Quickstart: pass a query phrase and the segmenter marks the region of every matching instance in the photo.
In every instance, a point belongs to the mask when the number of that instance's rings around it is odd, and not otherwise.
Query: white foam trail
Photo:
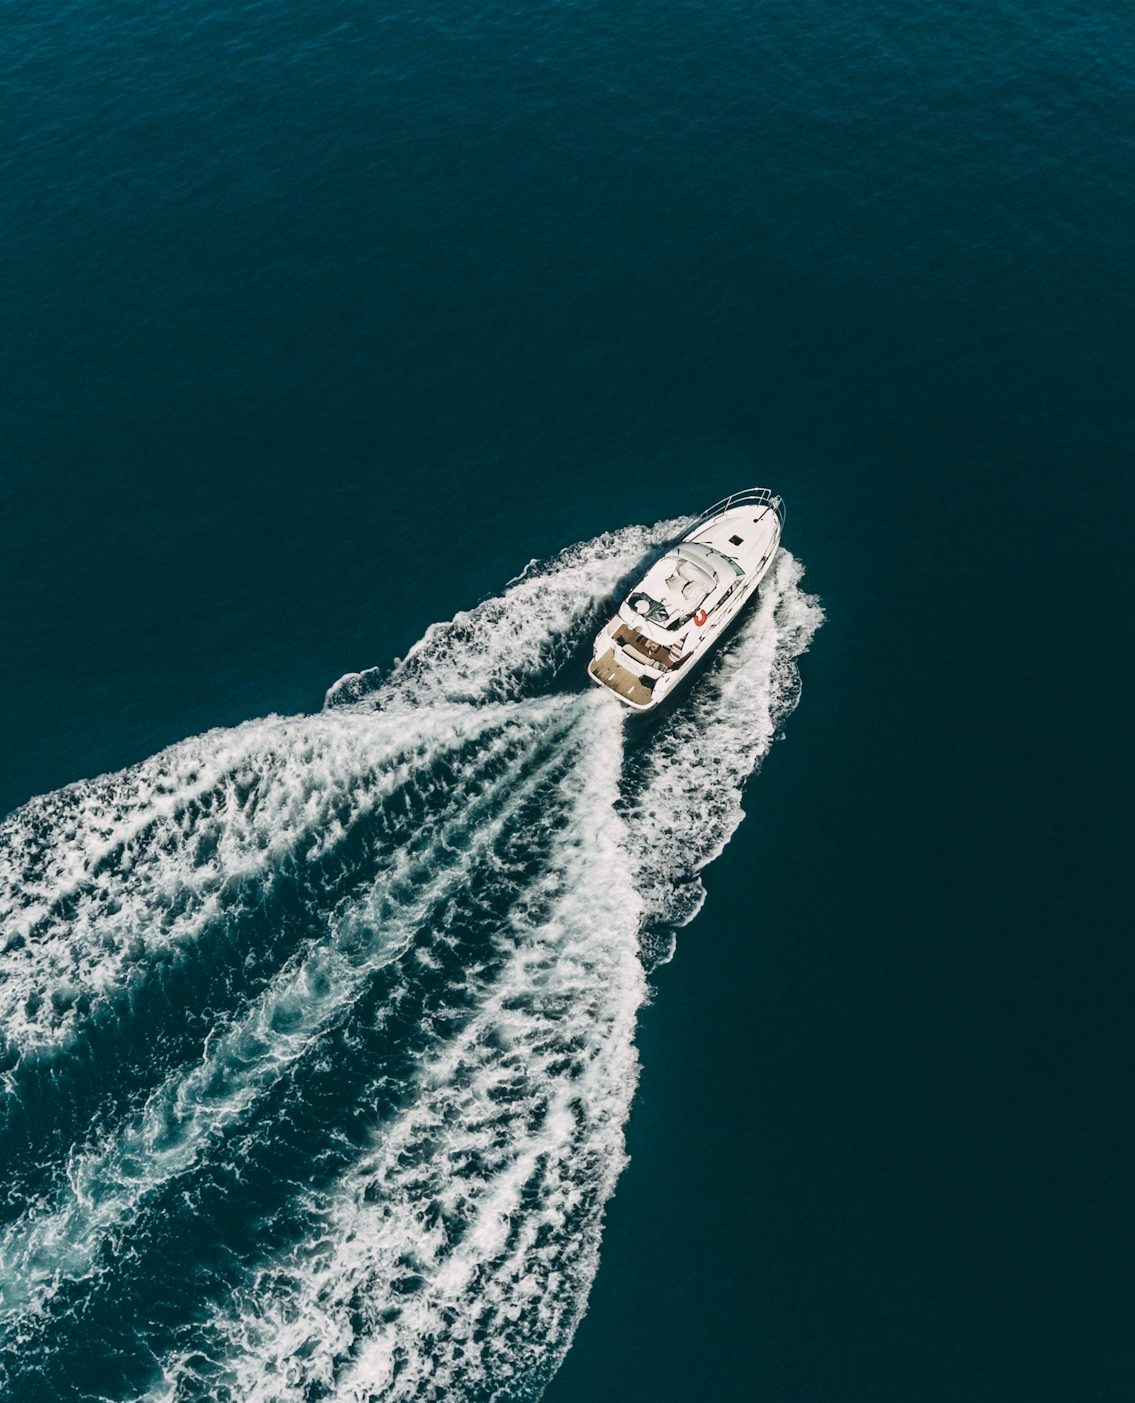
[[[396,717],[363,717],[346,711],[293,719],[274,717],[187,740],[122,773],[82,782],[25,805],[0,825],[0,916],[4,937],[0,982],[0,1025],[5,1043],[24,1054],[50,1051],[72,1036],[80,1017],[121,992],[135,976],[150,969],[156,953],[188,946],[207,922],[222,910],[225,890],[241,879],[267,880],[302,840],[308,861],[333,847],[345,835],[344,803],[351,822],[368,812],[435,757],[493,722],[493,717],[442,706],[409,729]]]
[[[589,732],[557,800],[555,821],[562,829],[552,862],[509,916],[498,937],[508,957],[468,1023],[423,1065],[414,1101],[330,1191],[310,1194],[307,1210],[312,1235],[284,1257],[266,1262],[208,1323],[205,1344],[168,1359],[157,1398],[197,1397],[202,1350],[209,1353],[209,1387],[253,1403],[288,1403],[319,1395],[351,1400],[484,1396],[504,1382],[548,1375],[568,1345],[596,1268],[602,1206],[612,1191],[624,1158],[622,1130],[638,1072],[632,1034],[645,980],[636,950],[640,908],[632,890],[612,890],[611,875],[624,859],[624,832],[614,810],[621,753],[621,718],[598,697],[588,701]]]
[[[685,924],[695,916],[705,897],[698,873],[720,855],[744,817],[742,788],[769,751],[779,726],[795,705],[799,691],[798,660],[824,619],[818,600],[801,589],[802,566],[783,549],[760,589],[759,599],[708,673],[674,709],[645,752],[640,781],[633,790],[627,809],[630,865],[637,872],[648,921],[672,926]]]
[[[353,1002],[370,975],[405,949],[433,906],[464,883],[484,855],[490,852],[514,813],[542,781],[547,764],[526,775],[533,741],[542,733],[553,740],[572,723],[562,697],[516,709],[493,709],[504,723],[477,758],[480,766],[506,761],[488,789],[471,801],[459,793],[454,810],[431,831],[424,845],[406,844],[389,854],[368,893],[329,916],[326,937],[285,967],[228,1029],[209,1039],[202,1058],[187,1074],[180,1068],[152,1093],[140,1115],[99,1146],[72,1154],[63,1191],[50,1203],[39,1203],[0,1233],[0,1327],[28,1310],[38,1311],[63,1283],[86,1275],[109,1234],[118,1234],[147,1198],[172,1179],[183,1174],[299,1060]]]
[[[373,890],[338,901],[334,889],[310,893],[319,935],[214,1031],[199,1065],[171,1072],[136,1114],[72,1155],[70,1181],[0,1235],[14,1322],[50,1325],[52,1292],[87,1272],[104,1285],[128,1255],[149,1194],[196,1167],[333,1024],[350,1014],[371,974],[402,950],[433,901],[466,883],[479,860],[505,862],[492,848],[503,823],[544,783],[490,897],[478,907],[493,954],[431,992],[443,1005],[416,1030],[417,1071],[397,1110],[335,1180],[289,1200],[281,1225],[298,1225],[292,1246],[268,1248],[258,1265],[231,1265],[230,1289],[170,1337],[152,1339],[164,1379],[151,1396],[168,1400],[453,1399],[532,1395],[555,1369],[579,1320],[596,1269],[603,1208],[624,1162],[623,1129],[637,1074],[633,1027],[646,989],[639,943],[659,954],[657,930],[690,920],[704,895],[698,873],[723,849],[742,817],[742,791],[798,695],[797,662],[823,617],[792,557],[782,552],[738,632],[637,749],[622,783],[624,716],[616,701],[592,688],[579,697],[527,701],[583,642],[623,577],[684,523],[613,532],[530,568],[498,597],[432,629],[384,679],[377,671],[340,680],[320,717],[269,720],[192,740],[131,771],[36,800],[0,827],[0,915],[11,944],[0,971],[0,1026],[20,1051],[51,1050],[82,1032],[82,1018],[170,949],[190,948],[236,880],[264,881],[292,854],[333,851],[360,819],[437,762],[472,744],[484,755],[525,735],[548,746],[548,772],[537,757],[523,779],[501,759],[480,791],[465,785],[417,849],[379,849]],[[382,1104],[382,1069],[355,1109]],[[243,1151],[239,1133],[227,1139],[223,1164]]]
[[[343,677],[326,693],[329,707],[361,701],[382,684],[371,704],[430,706],[446,701],[468,702],[503,701],[527,694],[535,682],[546,679],[578,644],[581,628],[608,604],[620,580],[651,552],[674,537],[686,523],[678,519],[647,527],[628,527],[570,547],[548,562],[533,561],[501,594],[428,629],[424,636],[389,673],[376,669]]]

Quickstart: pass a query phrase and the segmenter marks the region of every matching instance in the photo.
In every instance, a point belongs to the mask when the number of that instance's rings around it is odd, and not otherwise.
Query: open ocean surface
[[[0,1397],[5,1403],[386,1400],[498,1403],[1087,1403],[1135,1398],[1135,1263],[1130,806],[1132,452],[1135,411],[1135,31],[1128,6],[1061,1],[379,4],[61,0],[5,7],[0,22],[0,815]],[[689,514],[754,483],[773,486],[789,508],[783,554],[728,649],[646,736],[582,680],[581,657],[620,582]]]

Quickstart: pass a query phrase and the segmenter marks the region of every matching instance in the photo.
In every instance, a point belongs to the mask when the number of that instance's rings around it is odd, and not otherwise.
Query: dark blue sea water
[[[1111,1403],[1135,1392],[1129,786],[1135,40],[1125,7],[1073,3],[423,3],[407,6],[61,2],[5,7],[0,25],[0,658],[0,1397],[7,1400],[649,1400],[794,1403]],[[578,659],[619,582],[688,514],[755,482],[786,498],[785,552],[729,649],[655,731],[641,735],[583,683]]]

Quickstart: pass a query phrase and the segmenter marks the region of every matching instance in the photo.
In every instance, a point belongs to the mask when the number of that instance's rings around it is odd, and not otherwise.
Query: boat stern
[[[637,675],[624,666],[617,657],[614,646],[610,646],[603,653],[597,652],[588,669],[588,675],[593,682],[613,692],[624,705],[639,711],[651,710],[661,698],[656,693],[657,681],[648,674]]]

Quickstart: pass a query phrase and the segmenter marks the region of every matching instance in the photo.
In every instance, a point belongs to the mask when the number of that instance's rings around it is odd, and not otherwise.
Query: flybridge
[[[641,617],[669,632],[680,627],[694,616],[724,580],[732,581],[744,573],[742,567],[734,560],[712,547],[701,543],[679,544],[654,566],[620,609],[620,615],[629,622],[638,622]]]
[[[596,638],[589,673],[592,680],[614,692],[625,705],[637,710],[652,710],[712,647],[754,592],[773,561],[784,522],[783,502],[764,487],[736,493],[703,513],[685,536],[652,565]]]

